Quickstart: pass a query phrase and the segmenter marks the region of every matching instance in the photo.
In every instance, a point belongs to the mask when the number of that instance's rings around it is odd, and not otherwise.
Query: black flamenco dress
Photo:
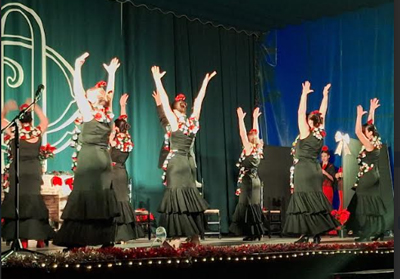
[[[112,183],[116,196],[117,201],[119,206],[120,216],[116,218],[117,230],[115,240],[116,242],[132,240],[145,236],[140,226],[136,225],[136,217],[135,212],[130,202],[129,195],[130,192],[128,184],[128,175],[125,164],[133,147],[133,144],[128,133],[124,136],[120,137],[117,135],[116,141],[117,145],[111,148],[111,156],[113,168],[112,169]]]
[[[324,130],[316,128],[310,134],[306,139],[297,139],[292,150],[294,157],[294,164],[291,169],[292,175],[291,179],[293,179],[291,183],[294,190],[290,200],[286,214],[286,221],[283,230],[284,234],[307,235],[307,236],[318,235],[332,230],[336,228],[341,224],[331,215],[332,207],[322,190],[323,176],[320,164],[317,159],[321,151],[323,144],[323,138]]]
[[[258,175],[258,168],[262,155],[262,151],[255,148],[251,154],[246,157],[244,150],[238,164],[240,168],[238,183],[240,187],[239,201],[237,205],[233,216],[233,220],[229,230],[236,235],[251,237],[261,237],[264,233],[264,228],[263,226],[264,216],[262,212],[261,201],[261,191],[262,183]]]
[[[49,213],[42,196],[40,192],[42,183],[42,166],[39,157],[41,142],[41,136],[34,144],[22,139],[20,140],[19,167],[19,214],[20,221],[19,225],[20,231],[19,237],[23,240],[51,240],[54,234],[54,231],[49,224]],[[15,165],[16,151],[14,145],[14,140],[10,140],[11,152],[11,164],[9,170],[10,187],[9,192],[6,196],[1,207],[1,215],[4,220],[4,225],[2,226],[1,235],[6,241],[10,241],[14,239],[15,227],[15,192],[16,188],[15,173]]]
[[[197,235],[203,235],[205,224],[204,211],[208,208],[208,204],[201,196],[196,186],[195,179],[195,166],[191,157],[190,151],[191,145],[199,128],[198,121],[193,118],[181,120],[178,130],[171,132],[170,145],[170,151],[163,165],[165,171],[163,176],[166,186],[163,198],[158,210],[161,214],[160,221],[160,225],[166,229],[168,237],[191,237]]]
[[[348,211],[350,212],[350,217],[346,224],[346,228],[356,233],[361,233],[362,236],[367,237],[384,233],[385,229],[384,215],[386,214],[386,208],[380,194],[380,176],[378,166],[381,143],[375,144],[375,149],[369,152],[365,150],[365,147],[363,146],[358,157],[360,167],[356,183],[353,188],[355,193],[348,207]]]
[[[106,111],[101,114],[101,111],[96,114],[96,118],[82,124],[82,131],[79,138],[79,143],[81,147],[78,154],[77,166],[74,178],[74,187],[69,197],[65,208],[62,215],[63,223],[55,237],[53,243],[58,246],[75,247],[90,245],[108,245],[115,240],[116,227],[115,218],[119,216],[120,212],[115,193],[112,187],[112,164],[110,154],[108,148],[109,137],[111,130],[111,112]]]

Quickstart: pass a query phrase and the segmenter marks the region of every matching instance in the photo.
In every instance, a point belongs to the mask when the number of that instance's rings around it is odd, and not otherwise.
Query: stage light
[[[76,264],[75,267],[78,268],[80,267],[80,264]]]
[[[89,271],[90,270],[92,269],[92,266],[90,265],[86,267]]]
[[[129,266],[133,265],[133,262],[129,262],[128,265],[131,265]]]
[[[103,265],[99,264],[97,266],[98,268],[102,268],[100,267]]]
[[[110,263],[106,266],[109,268],[111,268],[113,266],[112,263]]]
[[[53,267],[55,269],[59,266],[56,264],[54,264]]]

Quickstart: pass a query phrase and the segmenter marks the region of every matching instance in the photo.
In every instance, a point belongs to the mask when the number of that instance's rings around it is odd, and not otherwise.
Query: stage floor
[[[223,237],[219,239],[215,237],[206,237],[205,240],[201,241],[201,245],[224,246],[235,246],[247,244],[249,245],[270,244],[283,244],[292,243],[297,239],[295,238],[280,237],[274,236],[270,238],[266,236],[260,240],[262,241],[243,241],[241,237]],[[158,243],[154,243],[155,238],[152,238],[152,240],[143,238],[136,240],[127,242],[123,244],[115,245],[115,247],[125,248],[144,247],[156,247],[161,245]],[[50,242],[48,247],[42,248],[36,248],[36,241],[30,239],[28,249],[45,253],[51,253],[59,251],[62,251],[63,247],[55,246]],[[354,238],[346,237],[347,238],[342,238],[335,236],[323,236],[322,239],[321,244],[332,244],[336,243],[347,244],[354,242]],[[2,251],[9,249],[5,242],[1,242],[1,247]],[[385,238],[385,241],[393,239],[394,238]],[[183,241],[186,239],[182,238],[181,240]]]

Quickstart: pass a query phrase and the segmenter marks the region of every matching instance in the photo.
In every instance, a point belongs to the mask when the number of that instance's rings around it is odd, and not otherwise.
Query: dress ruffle
[[[158,212],[163,213],[167,213],[171,214],[176,213],[197,213],[204,212],[208,207],[207,203],[200,195],[199,191],[194,187],[189,187],[171,188],[167,187],[165,191],[162,201],[158,210]]]
[[[322,191],[320,192],[294,192],[286,212],[286,221],[283,230],[285,234],[296,234],[315,235],[324,233],[337,228],[340,224],[331,214],[328,210],[332,207]]]
[[[258,236],[264,234],[264,225],[263,227],[264,216],[260,204],[254,204],[250,205],[248,204],[238,203],[235,212],[233,216],[233,221],[229,229],[232,232],[236,235],[245,236]]]
[[[386,208],[380,196],[374,195],[363,195],[355,193],[348,207],[349,212],[356,214],[350,214],[350,217],[346,225],[347,230],[352,230],[356,232],[362,231],[366,235],[380,234],[385,231],[385,223],[384,216],[386,213]]]

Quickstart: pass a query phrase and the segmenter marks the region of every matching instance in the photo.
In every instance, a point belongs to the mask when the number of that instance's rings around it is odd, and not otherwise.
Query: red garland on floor
[[[210,258],[223,258],[229,260],[236,257],[255,257],[263,255],[277,255],[280,257],[285,254],[306,253],[312,253],[323,254],[319,252],[349,251],[354,252],[369,251],[386,251],[390,249],[394,249],[394,241],[364,243],[338,244],[326,244],[316,245],[311,243],[301,244],[273,244],[230,246],[197,246],[190,243],[185,243],[177,250],[162,247],[150,248],[119,248],[115,247],[105,248],[81,248],[72,250],[67,253],[59,252],[47,255],[41,258],[36,258],[30,255],[12,255],[3,265],[3,267],[47,268],[51,267],[75,265],[75,268],[81,264],[85,265],[103,263],[112,263],[124,261],[150,260],[165,259],[173,259],[190,260]]]

